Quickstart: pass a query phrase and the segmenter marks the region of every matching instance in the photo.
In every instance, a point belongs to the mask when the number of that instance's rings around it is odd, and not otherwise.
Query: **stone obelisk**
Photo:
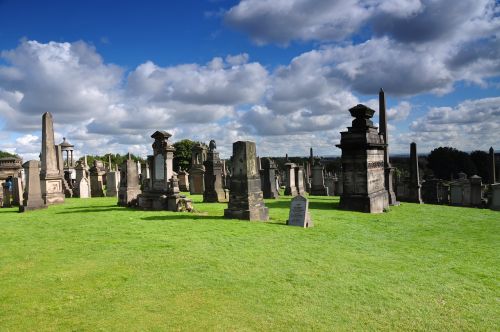
[[[48,205],[60,203],[64,203],[65,196],[63,188],[63,175],[59,169],[58,158],[54,137],[53,120],[52,114],[48,112],[43,114],[42,121],[42,147],[41,160],[40,185],[43,199],[45,204]]]
[[[489,152],[489,164],[490,162],[489,170],[490,176],[489,183],[491,184],[495,184],[496,182],[495,156],[493,147],[490,147]]]
[[[410,202],[422,204],[421,192],[421,188],[419,176],[418,156],[417,151],[417,147],[415,142],[412,142],[410,146],[410,180],[408,200]]]
[[[395,193],[393,187],[393,178],[394,168],[390,166],[389,155],[389,149],[388,136],[387,123],[386,110],[385,93],[381,87],[379,94],[379,132],[383,137],[384,141],[386,145],[384,149],[384,181],[385,187],[388,193],[389,205],[399,205],[399,202],[397,202]]]

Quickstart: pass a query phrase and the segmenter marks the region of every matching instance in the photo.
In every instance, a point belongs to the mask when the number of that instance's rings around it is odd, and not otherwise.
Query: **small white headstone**
[[[90,188],[88,180],[86,178],[82,178],[80,181],[79,186],[79,192],[80,198],[89,198],[90,196]]]
[[[310,216],[308,209],[308,203],[309,205],[308,199],[301,195],[298,195],[292,199],[290,208],[289,217],[287,223],[288,225],[304,227],[304,228],[314,226]]]

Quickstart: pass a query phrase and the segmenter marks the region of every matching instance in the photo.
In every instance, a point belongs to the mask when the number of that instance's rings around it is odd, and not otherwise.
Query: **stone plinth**
[[[296,166],[294,170],[295,174],[295,182],[297,191],[297,195],[305,195],[306,191],[305,192],[304,172],[304,167],[302,166]]]
[[[39,161],[31,160],[23,164],[23,166],[25,173],[25,179],[26,183],[25,190],[23,196],[23,201],[19,208],[19,212],[23,212],[45,208],[47,207],[42,197],[40,182],[39,169]]]
[[[224,217],[246,220],[262,220],[264,221],[269,219],[268,210],[264,205],[263,194],[261,190],[261,184],[259,171],[256,162],[256,147],[254,142],[244,141],[233,142],[232,173],[230,195],[228,206],[224,211]]]
[[[222,183],[223,165],[221,160],[219,157],[219,153],[215,151],[215,148],[208,150],[207,158],[205,162],[204,161],[205,171],[204,177],[205,189],[203,195],[203,202],[207,203],[222,202],[228,202],[228,192],[224,188],[223,181]]]
[[[325,182],[324,173],[324,169],[323,165],[322,165],[317,162],[312,166],[312,172],[311,195],[322,196],[328,196],[329,190],[330,189],[326,187]],[[332,183],[333,185],[333,180]]]
[[[184,192],[188,192],[190,191],[189,180],[189,173],[188,173],[185,171],[180,171],[178,174],[179,187],[180,191]]]
[[[106,196],[109,197],[118,197],[119,183],[119,172],[117,172],[111,171],[106,174]]]
[[[496,184],[492,184],[491,187],[491,199],[489,203],[489,205],[490,209],[498,211],[500,211],[500,183]]]
[[[133,206],[137,205],[137,196],[141,193],[139,181],[139,175],[137,165],[134,161],[129,159],[124,162],[121,168],[120,173],[120,185],[118,195],[118,206]]]
[[[341,132],[341,143],[336,146],[342,149],[342,164],[343,192],[340,198],[340,209],[372,213],[382,213],[388,206],[388,195],[385,185],[384,152],[385,144],[383,138],[378,132],[371,119],[375,111],[363,105],[359,104],[349,110],[354,119],[347,132]]]
[[[261,164],[262,170],[260,171],[261,179],[261,187],[263,194],[263,198],[273,199],[277,199],[279,196],[278,189],[276,185],[276,168],[277,168],[276,164],[272,159],[268,158],[261,158]]]

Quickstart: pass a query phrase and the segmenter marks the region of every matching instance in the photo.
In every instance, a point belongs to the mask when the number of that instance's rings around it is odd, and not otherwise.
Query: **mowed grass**
[[[266,201],[271,217],[268,223],[227,220],[222,217],[226,204],[202,204],[202,197],[194,195],[196,214],[132,210],[116,206],[116,200],[110,198],[70,199],[63,205],[19,215],[16,209],[0,209],[0,331],[85,331],[236,330],[240,331],[263,330],[455,330],[499,330],[499,255],[500,213],[488,210],[403,203],[388,213],[373,215],[338,210],[338,197],[310,197],[310,211],[315,227],[308,229],[286,226],[290,197]]]

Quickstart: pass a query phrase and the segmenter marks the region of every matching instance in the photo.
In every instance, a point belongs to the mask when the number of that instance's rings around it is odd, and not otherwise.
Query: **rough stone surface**
[[[12,204],[16,206],[20,206],[22,203],[22,198],[24,189],[23,186],[22,178],[20,177],[14,177],[13,180],[13,197]]]
[[[83,199],[86,198],[90,198],[90,184],[87,178],[81,178],[79,182],[77,183],[78,189],[78,197]]]
[[[215,149],[215,141],[212,140],[213,144],[214,145],[210,144],[210,148],[207,154],[207,158],[205,162],[204,161],[205,171],[204,177],[205,189],[203,195],[203,202],[207,203],[222,202],[228,202],[228,191],[224,189],[224,185],[222,181],[223,169],[223,163],[219,157],[219,153]]]
[[[315,162],[313,166],[312,167],[312,171],[311,192],[310,190],[311,195],[322,196],[328,196],[329,191],[329,187],[328,189],[325,184],[324,171],[324,167],[319,162]],[[332,183],[333,185],[333,180]]]
[[[482,207],[483,205],[483,201],[482,182],[482,178],[476,175],[474,175],[469,179],[470,181],[470,205],[474,207]]]
[[[295,182],[298,196],[299,195],[305,195],[306,191],[305,192],[304,173],[304,167],[302,166],[296,166],[294,170],[295,172]]]
[[[260,220],[264,221],[269,219],[268,210],[264,203],[259,171],[256,162],[256,146],[254,142],[246,141],[233,142],[232,171],[230,195],[228,206],[224,211],[224,217],[245,220]]]
[[[298,195],[291,200],[290,210],[289,214],[289,218],[287,221],[287,225],[293,226],[297,226],[306,228],[314,226],[308,209],[309,203],[308,199],[302,195]]]
[[[117,172],[111,171],[106,174],[106,196],[109,197],[118,197],[119,183],[119,172]]]
[[[124,162],[121,168],[120,173],[120,185],[118,195],[118,206],[133,206],[137,205],[137,196],[141,193],[139,181],[139,175],[137,165],[134,161],[129,159]]]
[[[359,104],[349,110],[354,119],[347,132],[341,132],[341,139],[340,144],[336,146],[342,149],[342,162],[343,192],[340,198],[340,209],[372,213],[382,213],[388,206],[388,194],[385,187],[384,150],[385,144],[383,138],[378,132],[371,119],[375,111],[363,105]]]
[[[295,169],[296,165],[292,163],[287,163],[283,166],[285,166],[285,176],[286,182],[284,194],[287,195],[292,196],[296,196],[297,194],[296,180]]]
[[[379,131],[383,138],[386,145],[384,151],[384,184],[386,189],[388,193],[388,199],[389,205],[400,205],[397,201],[393,186],[394,168],[391,166],[389,158],[389,138],[387,125],[386,108],[385,94],[382,88],[379,92],[379,119],[380,129]]]
[[[261,164],[262,168],[260,172],[261,176],[261,188],[263,193],[263,197],[267,199],[277,199],[279,196],[278,189],[276,185],[276,168],[277,168],[276,164],[272,159],[268,158],[261,158]]]
[[[500,211],[500,182],[499,184],[495,184],[491,185],[491,201],[489,202],[490,208],[490,209],[498,211]]]
[[[9,188],[6,183],[4,183],[2,184],[3,194],[3,202],[2,207],[4,208],[8,208],[12,207],[12,204],[11,200],[12,198],[12,194]]]
[[[422,203],[421,192],[421,188],[419,176],[418,156],[416,143],[412,142],[410,145],[410,176],[408,197],[408,201],[411,202],[420,204]]]
[[[184,192],[188,192],[190,191],[189,184],[189,173],[188,173],[185,171],[180,171],[178,174],[179,187],[180,191]]]
[[[75,169],[75,176],[76,174],[75,184],[76,184],[73,189],[73,197],[87,198],[91,196],[90,183],[88,178],[89,176],[89,170],[87,164],[83,161],[78,161],[76,166]],[[82,185],[87,185],[88,187],[89,188],[84,188],[84,192],[87,192],[86,196],[82,197],[81,193],[80,192]],[[87,180],[83,182],[81,180],[84,178]]]
[[[40,182],[40,178],[39,161],[31,160],[23,164],[23,166],[25,173],[25,179],[26,183],[25,190],[23,196],[23,201],[19,208],[19,212],[23,212],[45,208],[47,207],[42,197]]]
[[[199,143],[192,147],[192,166],[189,172],[189,186],[190,194],[203,194],[205,189],[204,178],[205,169],[204,164],[207,158],[207,145]]]

